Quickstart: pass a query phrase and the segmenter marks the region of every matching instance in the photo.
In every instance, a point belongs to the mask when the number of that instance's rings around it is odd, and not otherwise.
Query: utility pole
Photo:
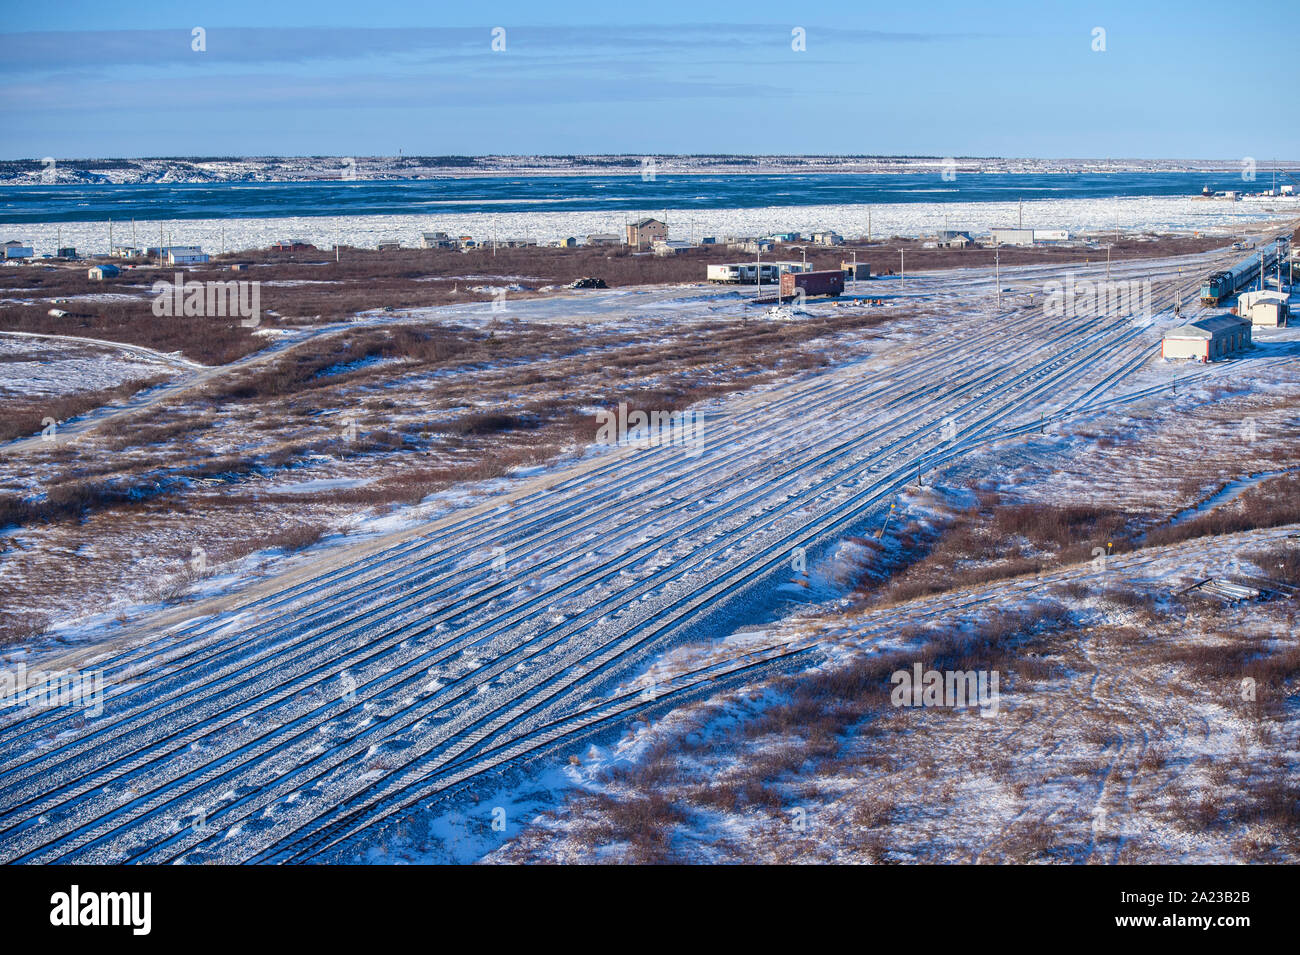
[[[905,289],[905,273],[904,254],[904,250],[900,248],[900,289]]]
[[[852,283],[854,288],[856,289],[857,279],[856,254],[856,250],[852,251],[853,258]]]
[[[877,532],[876,537],[878,539],[882,538],[888,526],[890,519],[895,508],[895,504],[891,503],[889,510],[886,514],[886,517],[881,529]]]
[[[1000,246],[995,246],[995,283],[997,306],[1000,310],[1001,304],[1000,266]]]
[[[109,247],[108,252],[111,257],[113,246],[113,223],[111,217],[108,222],[109,226]]]
[[[1111,249],[1112,245],[1108,243],[1107,250],[1107,260],[1106,275],[1108,281],[1110,277]]]

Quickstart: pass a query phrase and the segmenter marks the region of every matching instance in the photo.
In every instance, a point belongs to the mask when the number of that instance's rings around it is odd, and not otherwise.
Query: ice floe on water
[[[1062,229],[1077,233],[1115,230],[1171,232],[1230,231],[1244,223],[1268,218],[1287,219],[1300,213],[1300,206],[1277,200],[1271,203],[1210,201],[1195,197],[1131,197],[1096,199],[1054,199],[1016,202],[918,202],[914,203],[768,206],[760,208],[644,210],[667,221],[673,238],[747,236],[783,231],[835,230],[849,237],[921,236],[946,228],[985,233],[991,228],[1016,226],[1023,218],[1025,228]],[[621,234],[625,223],[638,216],[631,211],[592,211],[325,216],[137,221],[140,235],[156,235],[161,227],[174,244],[197,244],[210,251],[262,248],[290,236],[326,248],[336,245],[371,248],[383,241],[418,247],[421,232],[434,230],[489,239],[523,238],[546,242],[603,232]],[[74,245],[85,253],[106,252],[109,238],[108,222],[0,224],[0,231],[25,236],[35,244],[37,254],[52,253],[56,242]]]

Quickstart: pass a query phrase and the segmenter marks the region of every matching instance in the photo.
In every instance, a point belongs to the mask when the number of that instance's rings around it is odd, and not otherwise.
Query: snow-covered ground
[[[623,735],[586,748],[533,804],[543,810],[505,837],[479,839],[491,862],[673,861],[966,862],[1253,862],[1284,847],[1271,861],[1295,860],[1294,843],[1265,816],[1253,821],[1245,808],[1257,790],[1295,773],[1294,716],[1284,716],[1277,735],[1262,730],[1253,709],[1197,672],[1195,646],[1216,647],[1216,627],[1230,627],[1235,644],[1293,653],[1297,634],[1288,631],[1288,599],[1216,612],[1207,604],[1195,624],[1171,592],[1205,576],[1261,572],[1246,555],[1296,542],[1295,526],[1200,540],[1111,559],[1104,568],[1082,564],[879,609],[800,616],[666,656],[655,665],[663,687],[784,658],[790,663],[703,693],[656,719],[635,721]],[[1032,651],[1002,674],[995,709],[898,709],[884,675],[912,659],[934,659],[930,643],[948,634],[973,634],[1002,618],[1031,640],[1038,627],[1060,635],[1032,641]],[[445,857],[446,817],[438,815],[425,854]],[[380,860],[410,859],[412,831],[407,831]],[[852,670],[883,660],[876,679],[857,683]],[[848,708],[840,733],[824,739],[836,708]],[[783,707],[808,716],[781,731]],[[821,677],[821,696],[806,692]]]
[[[1161,328],[1180,320],[1172,315],[1179,262],[1129,262],[1117,274],[1151,276],[1157,288],[1153,315],[1044,315],[1018,295],[1000,311],[989,303],[989,274],[973,269],[909,281],[908,294],[953,303],[945,322],[918,320],[868,343],[852,361],[818,375],[702,404],[702,440],[686,445],[624,446],[499,485],[428,522],[352,549],[329,551],[284,578],[189,608],[184,618],[89,644],[63,656],[32,656],[29,663],[104,673],[103,714],[22,706],[0,709],[0,857],[7,861],[276,861],[348,858],[442,817],[431,810],[468,782],[517,770],[539,754],[580,747],[588,738],[663,702],[696,693],[714,676],[764,662],[757,643],[714,663],[705,652],[648,684],[635,682],[667,651],[785,615],[797,587],[814,600],[835,604],[846,538],[878,525],[892,501],[922,474],[942,473],[990,447],[1015,443],[1083,416],[1149,401],[1167,387],[1167,375],[1151,370]],[[1274,354],[1179,370],[1183,392],[1224,376],[1241,381],[1293,375],[1297,356],[1280,347]],[[669,290],[638,304],[707,314],[727,292]],[[531,299],[511,306],[544,314],[564,303]],[[1012,275],[1037,290],[1048,273],[1028,268]],[[632,293],[603,297],[625,318]],[[1093,264],[1079,274],[1099,279],[1105,266]]]
[[[175,371],[177,363],[166,356],[149,354],[146,349],[125,349],[108,342],[100,344],[57,337],[0,333],[0,398],[11,396],[25,398],[69,394],[75,392],[108,389],[128,381],[148,378]]]

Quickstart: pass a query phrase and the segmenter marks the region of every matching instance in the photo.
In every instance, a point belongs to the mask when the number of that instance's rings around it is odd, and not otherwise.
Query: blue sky
[[[1296,42],[1294,7],[1285,0],[1254,2],[1249,23],[1242,23],[1242,7],[1222,2],[1033,2],[681,3],[332,2],[230,2],[195,4],[146,1],[123,3],[10,4],[0,31],[0,158],[196,155],[426,155],[504,153],[854,153],[1068,157],[1300,158],[1298,124],[1268,106],[1267,91],[1290,92]],[[206,30],[206,52],[191,50],[194,27]],[[491,29],[505,28],[505,51],[493,52]],[[794,28],[804,30],[806,50],[791,49]],[[1093,50],[1097,27],[1105,30],[1105,51]],[[1221,35],[1211,32],[1224,23],[1241,24]]]

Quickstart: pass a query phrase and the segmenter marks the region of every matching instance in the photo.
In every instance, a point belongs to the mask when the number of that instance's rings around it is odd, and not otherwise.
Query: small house
[[[942,230],[937,233],[935,245],[940,248],[966,248],[973,244],[975,239],[966,231]]]
[[[653,246],[654,242],[667,240],[668,232],[668,227],[663,221],[652,218],[643,218],[627,225],[627,244],[639,249],[642,245]]]

